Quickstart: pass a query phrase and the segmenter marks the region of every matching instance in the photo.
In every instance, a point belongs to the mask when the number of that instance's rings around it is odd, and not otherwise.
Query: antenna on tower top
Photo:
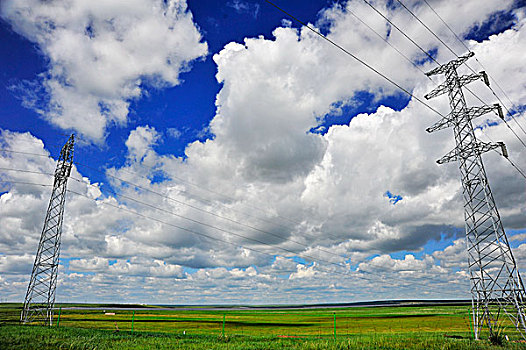
[[[61,150],[54,176],[54,184],[40,239],[32,272],[30,281],[28,287],[20,320],[24,323],[33,322],[38,322],[51,325],[53,320],[54,304],[58,270],[61,239],[63,216],[67,183],[70,174],[73,161],[74,139],[73,133]]]

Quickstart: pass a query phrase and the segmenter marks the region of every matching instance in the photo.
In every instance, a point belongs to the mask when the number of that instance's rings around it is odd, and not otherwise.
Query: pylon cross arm
[[[459,82],[460,86],[464,86],[470,83],[479,79],[485,81],[487,80],[487,76],[485,72],[479,72],[481,73],[476,73],[459,77]]]
[[[498,111],[500,116],[501,110],[500,104],[496,104],[492,106],[488,106],[476,107],[468,108],[465,112],[469,119],[474,119],[490,112],[494,111]],[[451,127],[455,126],[455,121],[458,120],[456,113],[450,113],[442,119],[437,122],[425,130],[429,133]]]
[[[473,156],[479,155],[486,152],[502,147],[502,143],[487,143],[478,141],[473,143],[468,147],[460,148],[456,147],[441,158],[437,162],[438,164],[442,164],[462,159],[466,159]]]
[[[465,62],[470,58],[474,56],[474,52],[469,52],[469,53],[463,56],[462,56],[455,60],[448,62],[448,63],[434,69],[429,72],[425,73],[428,77],[429,76],[446,73],[445,72],[450,69],[455,69],[461,65]]]
[[[461,87],[479,79],[481,79],[486,82],[488,81],[487,74],[483,72],[473,74],[461,76],[458,79],[458,87]],[[423,97],[427,98],[425,99],[430,99],[444,94],[449,92],[451,88],[449,84],[446,82],[441,84]]]

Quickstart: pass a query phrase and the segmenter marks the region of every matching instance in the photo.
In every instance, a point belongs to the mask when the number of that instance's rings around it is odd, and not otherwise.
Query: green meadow
[[[502,334],[510,336],[510,341],[503,341],[503,346],[494,346],[487,340],[473,341],[468,306],[367,307],[312,309],[264,309],[208,310],[197,307],[186,310],[167,310],[157,307],[125,306],[129,309],[111,309],[101,304],[99,310],[72,309],[73,305],[56,305],[62,310],[55,315],[53,327],[33,325],[19,325],[20,304],[1,304],[0,309],[0,349],[313,349],[498,349],[503,348],[526,349],[526,344],[522,343],[505,324],[501,324]]]

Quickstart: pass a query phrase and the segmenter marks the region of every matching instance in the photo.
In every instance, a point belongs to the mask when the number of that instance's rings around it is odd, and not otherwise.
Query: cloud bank
[[[214,138],[188,144],[185,159],[156,152],[163,131],[149,125],[138,126],[128,137],[125,165],[107,169],[107,183],[97,185],[75,168],[69,188],[81,195],[68,194],[63,241],[63,261],[59,295],[63,299],[84,301],[78,287],[90,292],[95,301],[109,301],[116,293],[126,301],[190,303],[296,303],[298,292],[306,298],[300,302],[367,300],[373,299],[467,297],[468,287],[464,252],[462,202],[458,170],[454,164],[439,166],[434,162],[454,146],[450,130],[429,135],[424,130],[439,118],[413,99],[399,110],[385,106],[354,116],[349,123],[330,125],[324,134],[311,132],[329,116],[347,113],[345,108],[357,104],[361,92],[371,93],[376,101],[399,93],[389,84],[361,67],[309,31],[285,26],[275,29],[273,38],[248,38],[242,43],[229,43],[213,57],[218,69],[217,78],[223,85],[216,99],[217,111],[209,126]],[[350,12],[371,21],[370,25],[415,60],[422,59],[421,53],[403,41],[402,37],[357,0],[323,10],[316,25],[327,29],[329,37],[389,74],[420,98],[440,82],[430,81],[359,22]],[[36,248],[42,217],[28,218],[25,213],[44,213],[49,189],[15,183],[5,188],[2,195],[0,241],[2,281],[6,287],[5,297],[20,299],[31,265],[30,253]],[[500,82],[506,82],[506,91],[517,107],[526,103],[521,92],[526,81],[523,70],[526,24],[523,12],[519,9],[514,27],[480,42],[466,43],[487,67],[506,67],[489,72]],[[526,227],[524,180],[498,154],[483,156],[505,228],[523,231]],[[435,1],[435,7],[458,33],[465,33],[493,13],[511,7],[511,2],[464,1],[466,15],[461,23],[446,1]],[[512,158],[525,169],[526,150],[496,117],[488,116],[477,121],[479,138],[506,142]],[[440,47],[399,8],[380,7],[428,49],[437,49],[437,59],[444,62],[452,57],[445,48]],[[53,172],[54,160],[48,156],[26,160],[5,152],[0,159],[2,167],[26,167],[42,172]],[[33,153],[49,155],[41,141],[32,136],[3,130],[1,135],[2,149],[19,149],[20,142],[33,143]],[[5,181],[42,180],[30,173],[2,172]],[[489,103],[494,103],[491,93],[479,82],[472,84],[473,90]],[[518,262],[524,261],[526,248],[519,239],[515,252]],[[433,107],[447,114],[447,98],[433,100]],[[432,14],[414,3],[415,10],[425,21]],[[387,192],[403,197],[393,206]],[[422,62],[421,69],[432,68],[432,62]],[[440,35],[450,39],[451,34],[437,29]],[[524,113],[515,116],[524,125]]]

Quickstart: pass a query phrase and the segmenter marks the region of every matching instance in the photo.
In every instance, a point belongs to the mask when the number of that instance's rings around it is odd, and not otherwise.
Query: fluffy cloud
[[[377,99],[396,94],[392,86],[355,63],[310,32],[287,27],[274,30],[274,39],[256,38],[229,44],[213,58],[218,67],[217,79],[224,84],[216,99],[217,111],[209,127],[215,138],[188,144],[185,159],[155,152],[162,131],[150,126],[140,126],[130,133],[126,144],[128,152],[124,166],[107,169],[109,189],[102,191],[75,170],[71,184],[84,196],[69,196],[64,231],[63,255],[70,259],[67,273],[63,277],[64,297],[79,300],[80,296],[67,291],[67,286],[80,285],[96,289],[95,295],[101,300],[116,287],[125,300],[135,301],[139,284],[152,299],[152,289],[165,301],[193,302],[197,291],[201,291],[199,302],[233,302],[288,302],[301,292],[307,302],[377,299],[381,298],[442,297],[453,282],[467,292],[463,240],[455,238],[463,229],[462,200],[458,169],[454,164],[439,166],[434,162],[454,146],[451,132],[443,131],[430,135],[424,130],[439,118],[413,99],[400,111],[383,106],[369,113],[360,113],[345,125],[331,125],[325,134],[310,133],[329,115],[345,112],[365,90]],[[417,50],[403,43],[403,39],[359,2],[349,0],[344,7],[335,6],[323,12],[319,25],[329,29],[330,37],[393,76],[420,97],[437,85],[416,74],[413,68],[351,16],[349,9],[366,19],[389,40],[415,59],[422,58]],[[20,219],[20,207],[43,213],[48,195],[30,186],[12,185],[2,196],[2,220],[10,224],[0,226],[0,244],[14,243],[18,254],[35,248],[41,219],[33,219],[30,226]],[[525,46],[525,21],[517,11],[518,23],[511,29],[480,43],[468,43],[487,66],[506,65],[509,75],[519,77],[507,90],[515,105],[524,104],[521,93],[524,81],[520,48]],[[483,156],[504,224],[509,228],[526,228],[524,181],[497,153]],[[509,6],[509,2],[485,3],[470,1],[462,5],[473,10],[459,22],[442,1],[434,3],[437,9],[459,33],[464,33],[480,19]],[[524,168],[526,151],[502,123],[490,126],[485,118],[479,120],[478,136],[506,142],[513,159]],[[437,46],[401,9],[381,8],[430,49]],[[446,238],[451,244],[417,258],[412,253],[398,259],[391,256],[395,251],[421,251],[426,243]],[[2,132],[6,148],[24,140],[35,143],[34,153],[47,154],[41,143],[30,135]],[[41,157],[31,168],[51,172],[54,166],[52,158]],[[513,49],[520,59],[504,62],[502,47]],[[5,155],[0,159],[5,167],[20,166],[18,158]],[[492,103],[481,82],[475,82],[472,89]],[[434,107],[447,114],[447,98],[432,101]],[[393,205],[384,194],[388,191],[404,198]],[[9,294],[24,279],[9,277]],[[31,174],[5,172],[8,181]],[[439,47],[437,59],[445,62],[448,52]],[[415,11],[428,17],[424,7],[415,7]],[[177,283],[177,298],[170,292]],[[507,81],[496,72],[497,81]],[[524,114],[516,117],[524,124]],[[521,244],[518,256],[525,250]],[[466,297],[456,292],[453,297]]]
[[[65,129],[73,129],[92,141],[100,141],[104,136],[106,126],[111,123],[120,124],[126,123],[131,100],[139,98],[144,92],[146,86],[157,88],[179,84],[179,73],[187,69],[191,61],[207,53],[207,45],[201,42],[201,36],[193,22],[185,0],[159,1],[155,0],[111,1],[61,1],[45,2],[34,0],[3,1],[0,8],[2,18],[11,23],[14,30],[38,45],[48,61],[48,70],[40,76],[43,96],[35,95],[35,83],[21,88],[30,92],[24,96],[26,106],[34,109],[53,124]]]

